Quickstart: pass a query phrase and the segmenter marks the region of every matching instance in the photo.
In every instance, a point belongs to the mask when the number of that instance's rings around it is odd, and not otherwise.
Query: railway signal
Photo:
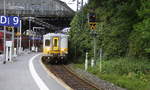
[[[96,28],[96,22],[91,22],[89,23],[90,27],[91,30],[95,30]]]
[[[88,22],[90,26],[90,28],[91,30],[95,30],[96,28],[96,14],[94,13],[89,13],[88,16]]]
[[[93,65],[93,67],[95,63],[96,65],[96,30],[95,32],[96,28],[96,13],[95,15],[94,11],[90,11],[92,12],[88,13],[88,21],[91,31],[92,29],[93,41],[93,49],[94,53],[93,51],[94,56],[93,60],[94,58],[93,63],[94,61]]]

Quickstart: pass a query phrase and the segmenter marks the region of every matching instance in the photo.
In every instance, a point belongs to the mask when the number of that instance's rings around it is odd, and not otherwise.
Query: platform
[[[68,90],[65,85],[59,83],[59,81],[57,81],[48,74],[42,65],[40,61],[41,54],[39,53],[31,53],[29,54],[25,53],[22,55],[17,57],[15,61],[13,62],[8,62],[5,64],[0,63],[0,90]]]

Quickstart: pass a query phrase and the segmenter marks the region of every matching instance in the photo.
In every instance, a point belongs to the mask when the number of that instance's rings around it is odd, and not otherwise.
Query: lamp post
[[[19,49],[19,53],[21,50],[22,46],[21,42],[22,44],[22,32],[21,34],[22,30],[22,21],[20,19],[20,32],[19,30],[20,34],[20,38]]]
[[[76,1],[77,0],[73,0],[71,1],[70,1],[66,4],[70,4],[71,6],[71,4],[76,4],[76,8],[77,6],[76,11],[80,10],[79,9],[79,4],[80,4],[79,0]],[[75,3],[74,1],[75,1],[77,2]]]
[[[30,17],[32,16],[28,17],[29,21],[29,30],[28,28],[29,36],[28,34],[29,37],[32,36],[31,33],[32,35],[31,30],[31,22],[34,18],[35,17]],[[31,45],[30,37],[29,39],[29,52],[31,48],[30,47],[31,47],[30,43]]]
[[[77,12],[78,10],[79,4],[78,6],[79,0],[77,0]]]
[[[3,47],[4,53],[3,51],[4,56],[4,60],[6,60],[6,26],[4,26],[3,38],[4,38],[3,43]],[[6,14],[6,0],[4,0],[4,4],[3,2],[4,6],[4,17]]]
[[[42,27],[33,27],[33,39],[32,50],[35,51],[35,36],[36,32],[35,34],[35,29],[45,29]]]
[[[19,50],[19,54],[21,51],[22,43],[21,45],[22,41],[22,35],[21,37],[22,33],[21,34],[22,30],[22,20],[20,20],[20,27],[18,31],[20,33],[19,38],[20,39],[18,43],[17,41],[17,46],[20,46],[16,48],[20,49]],[[25,8],[21,6],[16,6],[16,9],[18,9],[18,16],[20,16],[19,9],[22,10]],[[18,42],[18,37],[17,40]]]
[[[12,46],[12,54],[14,57],[15,52],[14,54],[14,27],[12,27],[12,43],[13,41]]]
[[[31,17],[29,17],[29,31],[31,31]],[[29,52],[30,50],[30,44],[31,42],[29,37],[29,39]],[[30,35],[29,36],[30,38]]]
[[[21,47],[22,45],[21,44],[22,43],[22,40],[21,40],[22,38],[21,38],[21,32],[22,32],[22,21],[20,20],[20,28],[17,29],[17,34],[19,32],[19,34],[20,34],[19,37],[17,36],[17,53],[21,51]],[[21,6],[10,6],[11,7],[11,9],[17,9],[18,10],[18,13],[17,14],[18,14],[18,16],[20,16],[19,10],[23,10],[25,8]],[[18,38],[20,38],[18,39]],[[19,41],[21,41],[19,42]],[[20,40],[19,39],[20,39]]]
[[[81,0],[81,10],[83,7],[83,0]]]

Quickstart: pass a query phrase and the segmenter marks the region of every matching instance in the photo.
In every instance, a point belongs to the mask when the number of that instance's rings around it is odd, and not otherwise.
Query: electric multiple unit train
[[[43,52],[44,56],[43,54],[42,59],[43,60],[47,62],[55,62],[53,63],[64,62],[62,63],[66,62],[67,57],[68,53],[68,35],[60,33],[49,33],[43,36]]]

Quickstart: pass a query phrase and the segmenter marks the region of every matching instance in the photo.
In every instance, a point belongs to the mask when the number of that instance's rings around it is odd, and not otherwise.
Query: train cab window
[[[45,46],[50,46],[50,40],[45,40]]]
[[[54,47],[57,47],[57,39],[54,39]]]

